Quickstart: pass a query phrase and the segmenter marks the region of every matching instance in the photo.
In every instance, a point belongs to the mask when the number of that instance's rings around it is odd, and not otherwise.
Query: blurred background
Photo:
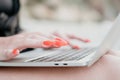
[[[120,9],[120,0],[21,0],[22,6],[22,12],[27,12],[27,14],[26,15],[34,19],[41,20],[46,20],[63,21],[71,21],[75,22],[88,21],[101,21],[105,19],[109,19],[111,20],[115,18],[118,13]]]
[[[36,31],[41,32],[45,32],[43,33],[57,31],[63,33],[68,33],[75,34],[80,36],[89,38],[92,40],[94,44],[98,43],[103,40],[103,39],[111,27],[112,24],[114,20],[118,14],[120,10],[120,0],[19,0],[21,1],[21,5],[20,20],[21,26],[25,31],[32,32]]]

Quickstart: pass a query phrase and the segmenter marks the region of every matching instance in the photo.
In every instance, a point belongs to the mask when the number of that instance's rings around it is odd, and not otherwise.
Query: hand
[[[34,33],[24,33],[17,35],[16,35],[9,37],[4,37],[0,38],[0,60],[9,60],[17,56],[18,54],[19,56],[20,51],[24,50],[22,49],[31,48],[45,48],[49,49],[54,48],[60,48],[60,47],[69,45],[72,49],[79,49],[81,48],[77,45],[75,45],[71,43],[72,39],[77,39],[75,40],[81,41],[86,43],[86,40],[84,40],[78,37],[76,37],[73,35],[67,35],[63,36],[59,33],[56,33],[56,32],[52,34],[48,35],[45,35],[41,33],[37,33],[38,32]]]
[[[17,56],[21,50],[28,48],[58,48],[64,46],[68,45],[66,44],[68,43],[64,40],[60,38],[49,38],[40,33],[23,33],[21,34],[9,37],[4,37],[0,38],[0,60],[8,60],[13,58]]]

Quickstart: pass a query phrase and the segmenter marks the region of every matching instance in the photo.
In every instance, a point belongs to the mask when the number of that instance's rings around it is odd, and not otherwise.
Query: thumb
[[[19,56],[20,51],[17,49],[7,49],[9,50],[4,50],[3,53],[5,54],[0,54],[0,60],[2,61],[6,61],[11,59],[17,56],[18,54]]]

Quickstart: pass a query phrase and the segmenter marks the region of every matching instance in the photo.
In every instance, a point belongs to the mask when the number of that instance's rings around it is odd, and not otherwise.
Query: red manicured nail
[[[85,39],[84,42],[88,43],[91,42],[89,39]]]
[[[58,48],[62,46],[62,45],[61,41],[55,40],[53,46],[54,47]]]
[[[76,45],[71,47],[74,49],[80,49],[80,47]]]
[[[53,42],[49,40],[45,40],[47,41],[43,41],[43,48],[44,46],[47,47],[51,47],[53,44]]]
[[[55,38],[56,41],[60,43],[59,44],[62,46],[64,46],[68,45],[68,42],[60,38]]]
[[[15,55],[16,55],[20,53],[21,52],[17,49],[15,49],[11,52]]]

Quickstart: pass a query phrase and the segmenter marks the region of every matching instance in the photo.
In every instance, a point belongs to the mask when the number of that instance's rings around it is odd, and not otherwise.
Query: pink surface
[[[84,74],[81,72],[83,72],[81,68],[0,68],[0,78],[1,78],[0,80],[79,80],[83,77],[80,77]],[[84,76],[85,77],[84,80],[86,80],[89,79]]]

